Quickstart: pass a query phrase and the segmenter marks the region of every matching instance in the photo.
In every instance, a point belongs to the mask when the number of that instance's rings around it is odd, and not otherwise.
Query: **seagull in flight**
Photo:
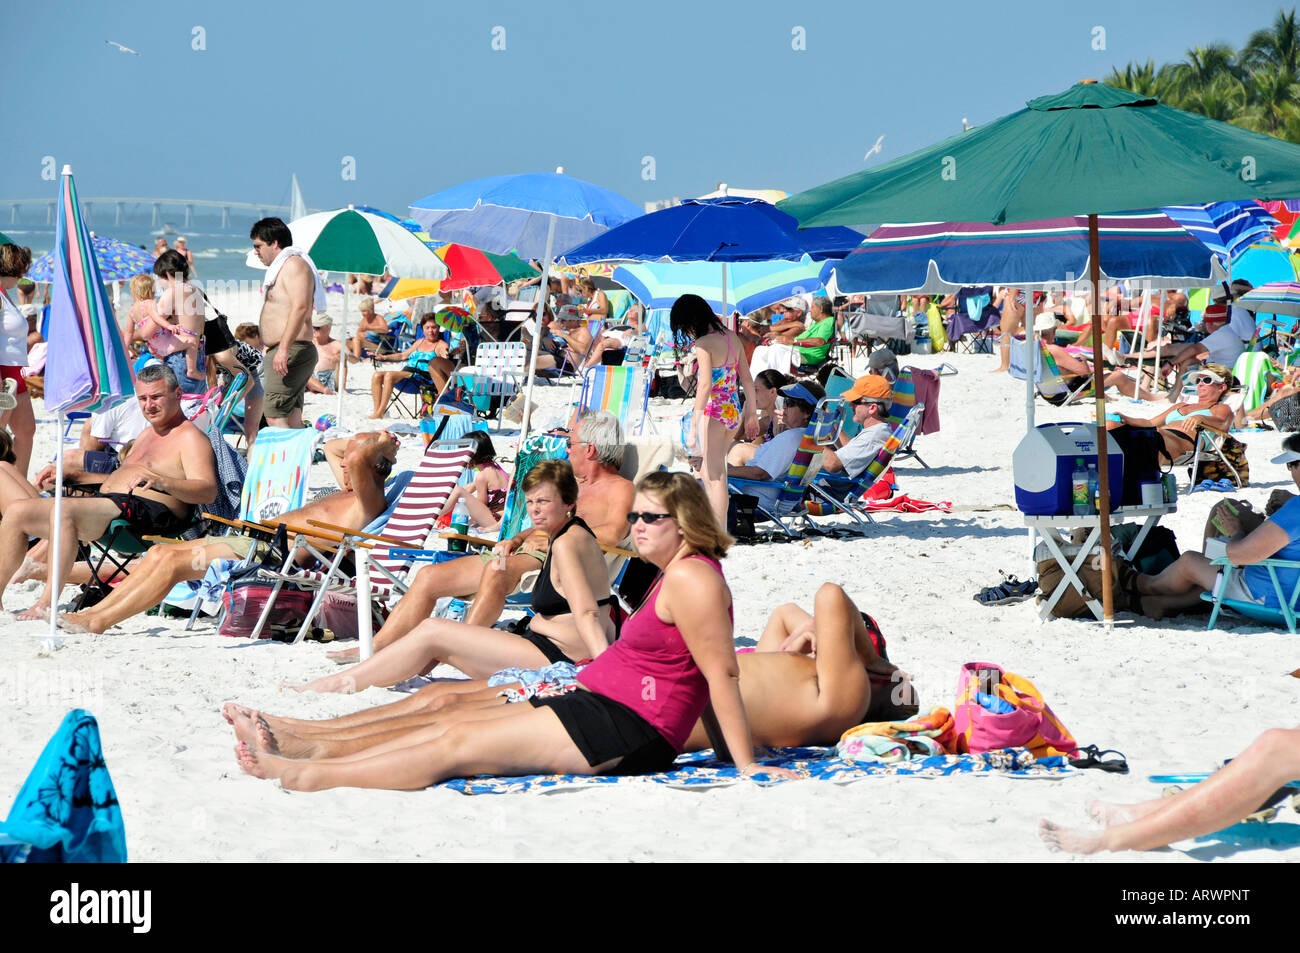
[[[878,137],[875,143],[866,153],[863,160],[865,162],[872,156],[881,152],[883,147],[882,145],[885,138],[884,133]]]
[[[109,40],[104,40],[106,44],[117,48],[119,51],[133,55],[140,56],[139,52],[115,41]]]

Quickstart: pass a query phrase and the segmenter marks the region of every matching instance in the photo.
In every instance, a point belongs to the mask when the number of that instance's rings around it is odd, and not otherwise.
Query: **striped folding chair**
[[[862,496],[878,481],[900,449],[910,440],[919,426],[924,410],[924,404],[915,404],[900,423],[893,430],[876,457],[857,478],[850,479],[841,474],[819,472],[810,488],[812,496],[807,505],[808,511],[814,515],[827,515],[836,511],[843,512],[861,526],[874,522],[869,510],[861,505]]]
[[[915,382],[913,376],[914,368],[909,367],[902,369],[893,386],[893,402],[885,418],[897,428],[906,420],[913,407],[917,405]],[[913,445],[920,428],[912,427],[905,442],[900,446],[895,455],[899,458],[913,456],[925,469],[930,469],[929,465],[920,457]]]
[[[258,639],[280,590],[287,581],[318,591],[294,640],[295,644],[307,635],[327,591],[358,594],[358,622],[369,621],[372,605],[382,605],[390,596],[406,592],[405,574],[414,561],[408,551],[422,550],[444,503],[473,455],[475,445],[470,441],[432,442],[380,535],[310,520],[308,528],[286,526],[287,533],[298,534],[280,571],[263,570],[262,577],[274,581],[273,590],[251,636]],[[297,567],[298,556],[306,552],[327,569],[308,570]],[[354,559],[358,574],[349,577],[341,568],[344,558],[350,554]],[[334,549],[332,557],[323,551],[330,546]],[[370,571],[378,573],[372,581]]]
[[[579,400],[578,414],[593,410],[606,410],[617,416],[625,436],[640,435],[646,425],[649,390],[649,376],[640,364],[615,366],[596,366],[588,369],[583,378],[583,385]]]
[[[455,375],[454,379],[464,401],[473,405],[480,414],[491,419],[493,399],[497,397],[500,407],[519,393],[527,377],[528,361],[527,345],[521,341],[481,342],[476,349],[474,364],[460,369]],[[496,414],[500,430],[500,408]]]

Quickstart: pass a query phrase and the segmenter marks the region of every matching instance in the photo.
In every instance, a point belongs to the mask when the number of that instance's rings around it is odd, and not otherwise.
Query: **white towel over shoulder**
[[[314,280],[313,306],[316,311],[325,312],[327,304],[325,287],[312,260],[304,251],[296,246],[290,246],[281,250],[266,271],[262,284],[264,291],[274,285],[280,271],[289,258],[295,256],[301,257],[310,270]]]

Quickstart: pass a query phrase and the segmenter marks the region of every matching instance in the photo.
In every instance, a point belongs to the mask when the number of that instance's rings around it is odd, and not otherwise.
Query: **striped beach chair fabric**
[[[649,394],[649,376],[640,364],[615,366],[603,365],[589,368],[583,376],[583,386],[579,400],[579,414],[593,410],[606,410],[617,416],[626,436],[640,435],[645,427]]]
[[[460,369],[454,377],[465,401],[473,404],[481,413],[487,413],[493,397],[501,398],[503,403],[519,393],[527,377],[528,359],[527,345],[521,341],[481,342],[476,349],[474,364]],[[498,413],[498,428],[501,419]]]
[[[828,515],[837,511],[843,512],[860,525],[875,522],[869,510],[860,505],[863,494],[872,487],[889,467],[900,448],[906,445],[917,429],[924,411],[924,404],[914,404],[902,421],[895,427],[875,458],[857,478],[850,479],[840,474],[820,472],[809,489],[812,497],[806,506],[812,515]]]
[[[323,532],[316,542],[304,534],[297,536],[280,571],[264,570],[262,576],[276,583],[251,637],[258,638],[279,592],[285,582],[318,589],[317,593],[294,641],[301,641],[308,632],[327,591],[357,593],[356,579],[345,575],[340,568],[347,554],[359,559],[362,549],[375,574],[370,585],[374,603],[382,603],[395,593],[400,594],[406,591],[405,574],[414,561],[410,551],[422,550],[441,509],[473,455],[475,445],[467,440],[430,443],[408,486],[379,536],[358,532],[334,535]],[[296,568],[297,555],[306,550],[320,563],[328,567],[324,570],[308,570]],[[333,557],[326,556],[317,546],[321,538],[337,549]],[[358,600],[358,613],[371,611],[370,600]]]

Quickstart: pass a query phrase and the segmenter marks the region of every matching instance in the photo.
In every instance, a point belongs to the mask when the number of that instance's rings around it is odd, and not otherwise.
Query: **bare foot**
[[[335,651],[327,652],[326,657],[337,664],[342,665],[348,665],[355,664],[360,661],[360,651],[358,646],[353,648],[343,649]]]
[[[1132,822],[1134,818],[1128,805],[1113,804],[1099,800],[1091,800],[1086,807],[1086,811],[1091,818],[1103,827],[1109,827]]]
[[[227,702],[222,707],[222,714],[226,721],[233,726],[235,722],[235,716],[240,715],[251,718],[256,713],[252,709],[234,702]]]
[[[28,609],[14,614],[17,619],[28,621],[48,621],[49,617],[49,606],[38,603]]]
[[[60,623],[67,631],[85,633],[102,633],[106,627],[98,624],[89,612],[82,612],[78,613],[67,613],[60,615]]]
[[[1008,372],[1009,368],[1000,367],[989,371],[988,373],[993,374],[1004,373]]]
[[[24,582],[30,579],[45,579],[47,569],[46,565],[27,556],[11,580],[11,584]]]
[[[256,749],[261,749],[255,720],[249,714],[253,714],[250,709],[248,715],[242,712],[235,712],[231,723],[237,738],[240,742]]]
[[[257,778],[268,779],[278,776],[272,769],[279,766],[274,763],[279,761],[275,756],[257,753],[250,745],[242,741],[234,748],[237,761],[242,771]]]
[[[1079,854],[1093,854],[1103,849],[1103,838],[1099,835],[1091,835],[1063,828],[1045,819],[1040,819],[1039,836],[1051,850]]]
[[[381,412],[377,412],[370,415],[368,419],[375,420],[383,419],[385,415]]]

